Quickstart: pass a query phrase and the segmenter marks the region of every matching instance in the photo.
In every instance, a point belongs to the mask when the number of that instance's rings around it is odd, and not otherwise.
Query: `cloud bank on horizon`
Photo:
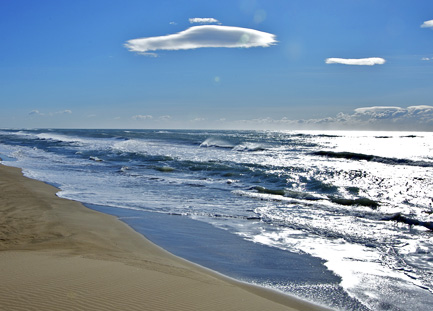
[[[243,126],[278,129],[305,130],[382,130],[433,131],[433,106],[423,105],[406,107],[380,106],[366,107],[356,108],[353,113],[349,114],[345,113],[340,113],[333,117],[322,118],[318,119],[296,120],[291,120],[285,117],[281,119],[264,118],[248,120],[241,120],[237,122]]]
[[[211,128],[218,128],[225,129],[229,128],[238,129],[265,130],[366,130],[389,131],[433,131],[433,106],[423,105],[405,107],[385,106],[362,107],[354,109],[352,113],[343,113],[341,112],[334,116],[323,118],[313,119],[295,120],[284,117],[280,119],[276,119],[269,117],[252,119],[230,120],[225,118],[215,119],[199,117],[189,120],[189,128],[202,128],[203,124]],[[130,118],[138,122],[144,122],[148,125],[155,124],[159,121],[180,121],[175,118],[167,116],[156,117],[149,115],[135,115]]]
[[[361,121],[370,122],[383,122],[381,121],[390,122],[395,124],[410,123],[417,124],[421,124],[433,126],[433,106],[423,105],[416,106],[410,106],[406,108],[399,107],[385,106],[366,107],[354,109],[355,113],[350,116],[351,119]]]
[[[369,58],[352,59],[336,58],[327,58],[325,61],[326,64],[335,64],[354,65],[361,65],[366,66],[381,65],[385,63],[386,61],[385,59],[378,57],[371,57]]]
[[[129,51],[156,56],[154,53],[148,53],[149,51],[166,50],[184,50],[202,48],[239,48],[262,47],[268,47],[276,43],[275,35],[253,29],[229,26],[211,25],[201,25],[192,27],[178,33],[164,36],[150,37],[129,40],[124,44]]]

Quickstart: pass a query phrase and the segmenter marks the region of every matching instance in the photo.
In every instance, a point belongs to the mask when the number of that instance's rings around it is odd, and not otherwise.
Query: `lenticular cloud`
[[[212,25],[203,25],[201,26],[194,26],[188,29],[178,33],[164,36],[141,38],[129,40],[125,43],[125,47],[131,51],[145,54],[149,51],[166,50],[181,50],[211,47],[239,48],[260,47],[268,47],[276,43],[275,35],[268,33],[246,28]]]
[[[383,64],[386,62],[385,59],[377,57],[374,57],[370,58],[352,59],[334,58],[330,58],[326,59],[325,63],[328,64],[335,64],[354,65],[362,65],[371,66],[379,64]]]

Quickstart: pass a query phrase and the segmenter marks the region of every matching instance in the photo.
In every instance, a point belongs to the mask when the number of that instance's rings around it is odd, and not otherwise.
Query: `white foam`
[[[417,293],[422,296],[424,290],[421,284],[404,273],[390,268],[384,265],[381,259],[383,255],[376,248],[350,243],[342,239],[325,239],[321,237],[308,235],[298,230],[282,228],[277,230],[262,230],[260,234],[251,237],[245,234],[252,241],[292,251],[296,251],[309,254],[326,260],[325,266],[342,278],[340,285],[353,297],[358,299],[372,310],[380,310],[385,302],[392,306],[389,310],[422,310],[433,301],[417,301],[413,298]],[[396,300],[395,293],[398,288],[405,288],[406,291],[399,292],[400,297]]]
[[[233,148],[234,146],[234,144],[222,139],[213,137],[209,137],[211,138],[208,138],[203,142],[200,144],[200,147],[214,147],[229,148]]]
[[[68,142],[72,142],[81,143],[86,141],[87,140],[77,137],[69,136],[51,133],[42,133],[34,135],[40,139],[51,140],[55,141]]]

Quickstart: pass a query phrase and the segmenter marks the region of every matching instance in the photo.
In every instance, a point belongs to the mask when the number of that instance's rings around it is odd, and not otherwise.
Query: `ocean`
[[[0,156],[2,164],[22,168],[26,176],[52,184],[60,189],[58,196],[79,201],[91,208],[115,215],[151,240],[177,255],[238,279],[272,288],[340,310],[433,310],[433,133],[425,132],[279,131],[135,130],[32,129],[2,129],[0,133]]]

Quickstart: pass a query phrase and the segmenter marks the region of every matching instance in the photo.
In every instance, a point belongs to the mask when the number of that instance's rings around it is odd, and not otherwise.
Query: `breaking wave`
[[[433,162],[421,161],[416,161],[408,159],[391,158],[372,155],[359,153],[347,152],[320,151],[316,151],[311,153],[312,155],[323,156],[330,158],[338,158],[358,161],[362,161],[362,160],[366,161],[375,162],[392,165],[403,165],[425,167],[433,167]]]

